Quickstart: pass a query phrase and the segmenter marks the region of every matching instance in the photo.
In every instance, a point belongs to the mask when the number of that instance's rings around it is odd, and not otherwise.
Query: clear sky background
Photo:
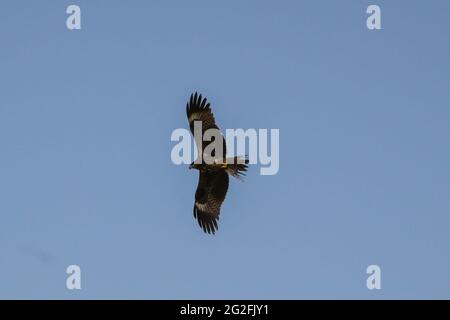
[[[341,298],[450,298],[450,1],[127,1],[0,1],[0,298],[102,298],[175,299],[257,298],[266,299]],[[198,173],[172,163],[170,135],[175,128],[188,128],[184,106],[191,92],[197,90],[208,96],[220,128],[280,128],[280,172],[275,176],[260,176],[258,166],[252,166],[244,184],[233,179],[223,208],[217,236],[204,235],[191,214]],[[65,289],[67,265],[78,264],[82,270],[82,290],[73,292]],[[382,290],[369,291],[366,287],[366,267],[372,263],[382,267]],[[378,4],[382,11],[382,31],[369,31],[366,27],[367,5]],[[70,32],[66,27],[67,5],[78,4],[82,12],[82,30]]]

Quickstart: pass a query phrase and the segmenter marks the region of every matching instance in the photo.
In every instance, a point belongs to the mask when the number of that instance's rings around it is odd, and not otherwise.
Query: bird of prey
[[[243,177],[248,168],[248,160],[246,156],[226,158],[226,145],[224,137],[219,130],[207,99],[202,97],[202,95],[196,92],[191,95],[186,107],[186,111],[189,124],[190,130],[196,142],[199,158],[190,164],[189,169],[195,169],[199,170],[199,179],[197,188],[195,194],[195,201],[193,209],[193,215],[197,220],[199,225],[205,233],[213,234],[217,231],[221,205],[225,199],[229,184],[229,174],[239,179]],[[222,141],[222,151],[206,147],[215,142],[214,135],[210,141],[205,141],[204,134],[208,129],[216,130],[218,136]],[[194,127],[201,125],[201,137],[196,137]],[[207,149],[213,149],[208,154]]]

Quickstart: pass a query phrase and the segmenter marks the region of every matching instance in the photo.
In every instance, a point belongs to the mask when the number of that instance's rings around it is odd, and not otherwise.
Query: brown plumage
[[[203,159],[210,158],[214,159],[214,163],[208,164],[202,160],[201,162],[194,161],[190,167],[199,170],[199,179],[197,189],[195,193],[195,201],[193,211],[194,216],[197,220],[200,227],[207,233],[214,234],[217,229],[221,206],[226,196],[229,184],[229,174],[237,178],[242,178],[247,170],[248,161],[246,157],[238,157],[226,158],[226,145],[224,137],[220,134],[223,145],[222,155],[216,155],[214,151],[209,155],[204,152],[205,148],[215,141],[202,141],[203,134],[209,129],[215,129],[219,130],[207,99],[202,97],[202,95],[196,92],[190,96],[189,101],[186,106],[186,111],[190,129],[194,136],[194,121],[200,121],[202,125],[202,133],[201,137],[195,137],[199,156],[203,154]]]

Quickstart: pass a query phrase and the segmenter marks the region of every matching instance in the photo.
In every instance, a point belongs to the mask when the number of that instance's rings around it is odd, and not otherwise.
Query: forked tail
[[[248,165],[249,161],[247,156],[242,157],[240,156],[234,156],[236,157],[227,158],[226,161],[227,162],[226,167],[228,173],[234,177],[238,179],[242,180],[243,178],[246,174],[245,173],[248,169]]]

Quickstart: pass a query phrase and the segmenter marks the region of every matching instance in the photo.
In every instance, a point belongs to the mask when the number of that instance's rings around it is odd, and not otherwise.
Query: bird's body
[[[237,178],[241,178],[247,169],[247,158],[238,157],[226,158],[226,144],[224,138],[215,122],[210,106],[206,99],[194,92],[191,96],[189,101],[186,106],[186,111],[190,129],[195,138],[200,159],[198,159],[191,164],[190,168],[199,170],[199,180],[196,192],[193,213],[200,226],[205,232],[214,234],[217,229],[221,206],[226,196],[229,184],[229,174]],[[204,133],[210,129],[219,131],[218,137],[222,140],[220,152],[216,155],[216,151],[214,148],[209,154],[205,154],[207,147],[215,140],[207,141],[203,138]],[[195,137],[194,132],[194,128],[195,122],[200,122],[201,126],[201,137]],[[213,161],[204,161],[208,159]]]

